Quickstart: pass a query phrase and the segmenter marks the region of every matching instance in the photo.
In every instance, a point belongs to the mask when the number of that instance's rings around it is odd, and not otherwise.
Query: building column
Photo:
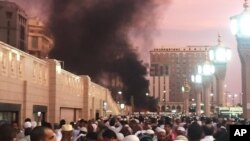
[[[217,89],[216,87],[217,101],[217,105],[220,106],[225,106],[225,102],[224,87],[224,80],[219,78],[216,78],[217,82],[217,87],[216,85]]]
[[[27,118],[27,113],[28,115],[27,108],[28,110],[27,97],[27,81],[25,81],[27,80],[23,81],[23,104],[21,110],[22,116],[21,114],[20,120],[21,118],[21,126],[23,126],[24,119]],[[31,118],[30,116],[29,118]]]
[[[205,100],[204,105],[205,109],[204,110],[205,116],[209,117],[210,115],[210,99],[211,87],[211,83],[208,79],[207,82],[204,82],[204,98]]]
[[[196,96],[196,112],[197,116],[200,116],[201,112],[201,92],[199,91],[197,91]]]
[[[184,95],[184,105],[185,109],[184,110],[185,112],[184,113],[185,115],[189,115],[189,92],[185,92]]]
[[[216,69],[215,73],[216,81],[216,94],[217,106],[225,106],[225,101],[224,88],[224,84],[226,72],[226,67],[227,67],[226,63],[222,63],[224,64],[215,64]]]
[[[243,108],[243,117],[249,120],[250,118],[250,61],[248,62],[242,61],[242,87],[243,93],[242,97],[243,105],[242,104]]]
[[[48,78],[49,76],[49,100],[48,117],[48,121],[53,124],[54,123],[58,123],[60,119],[60,107],[58,106],[57,91],[57,73],[58,73],[56,69],[57,63],[55,60],[50,59],[46,59],[46,60],[48,63],[49,73]]]

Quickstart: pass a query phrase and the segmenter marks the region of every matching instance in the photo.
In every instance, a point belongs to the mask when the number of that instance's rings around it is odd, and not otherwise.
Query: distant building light
[[[176,113],[176,110],[173,110],[170,112],[175,113]]]
[[[125,108],[125,104],[121,104],[120,106],[122,110],[123,109]]]

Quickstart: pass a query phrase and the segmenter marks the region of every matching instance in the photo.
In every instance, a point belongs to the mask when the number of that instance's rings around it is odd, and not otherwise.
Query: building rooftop
[[[27,17],[27,15],[24,9],[22,8],[14,2],[7,1],[5,0],[6,1],[0,0],[0,10],[3,6],[6,7],[12,8],[26,15]]]
[[[150,51],[151,52],[186,52],[188,51],[192,52],[199,51],[204,51],[209,50],[207,49],[211,47],[212,46],[204,45],[202,46],[187,46],[183,48],[156,48]]]

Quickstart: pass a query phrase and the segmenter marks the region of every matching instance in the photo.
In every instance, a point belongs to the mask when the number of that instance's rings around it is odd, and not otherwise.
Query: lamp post
[[[238,96],[239,95],[235,94],[233,96],[233,106],[235,106],[235,100]],[[236,103],[237,105],[237,100]]]
[[[118,101],[118,102],[122,102],[122,91],[118,91],[118,98],[119,96]]]
[[[250,72],[250,30],[249,26],[250,24],[250,13],[248,9],[249,6],[248,5],[247,0],[245,0],[244,7],[244,11],[241,13],[237,15],[230,18],[231,30],[232,32],[235,36],[237,41],[237,45],[238,51],[240,58],[241,62],[242,80],[243,100],[243,117],[249,120],[250,118]]]
[[[121,103],[123,104],[120,104],[121,111],[121,115],[125,114],[124,113],[125,104]]]
[[[204,101],[205,105],[205,114],[206,116],[210,116],[210,102],[209,104],[210,99],[211,87],[211,83],[212,77],[210,77],[214,74],[215,70],[214,65],[213,66],[210,62],[206,61],[204,64],[200,65],[198,65],[198,74],[202,75],[203,83],[204,93],[205,103]]]
[[[163,93],[163,98],[166,99],[166,90],[164,88]]]
[[[217,104],[219,106],[225,106],[224,88],[224,84],[226,71],[227,62],[231,59],[231,49],[227,48],[221,44],[221,37],[222,36],[218,35],[218,44],[215,46],[210,48],[209,51],[209,57],[210,61],[214,64],[216,68],[215,73],[216,80],[217,84],[216,88]]]
[[[107,106],[107,102],[105,101],[103,101],[103,106],[104,116],[106,116]]]
[[[199,74],[195,74],[197,75],[192,75],[191,77],[191,81],[195,84],[196,100],[196,115],[199,116],[200,116],[201,112],[201,95],[202,85],[201,87],[202,80],[202,76]]]
[[[212,112],[213,114],[214,112],[214,107],[215,109],[214,102],[214,94],[212,93],[210,94],[211,98],[211,107],[210,105]]]
[[[230,94],[229,93],[228,97],[230,101],[231,101],[231,99],[232,95]],[[231,104],[228,105],[232,105],[232,103],[230,102]]]
[[[228,91],[226,91],[225,94],[226,106],[229,106],[228,102],[229,104],[228,99],[228,95],[231,93]]]
[[[240,93],[240,98],[239,96],[240,100],[240,105],[242,108],[242,99],[243,93]]]
[[[210,94],[211,98],[211,104],[212,106],[214,102],[213,99],[214,94],[212,93]]]
[[[182,85],[181,90],[184,95],[183,98],[184,96],[183,108],[184,106],[183,110],[184,108],[184,113],[185,115],[189,115],[189,97],[190,87],[187,81],[188,80],[185,80],[183,86]]]

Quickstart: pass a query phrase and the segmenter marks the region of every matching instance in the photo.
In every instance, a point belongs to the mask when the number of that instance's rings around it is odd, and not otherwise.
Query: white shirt
[[[215,140],[213,136],[209,135],[210,136],[206,136],[202,139],[199,141],[214,141]]]
[[[19,140],[17,141],[30,141],[30,135],[26,136]]]
[[[61,141],[62,137],[61,129],[57,129],[55,130],[56,136],[56,141]]]

